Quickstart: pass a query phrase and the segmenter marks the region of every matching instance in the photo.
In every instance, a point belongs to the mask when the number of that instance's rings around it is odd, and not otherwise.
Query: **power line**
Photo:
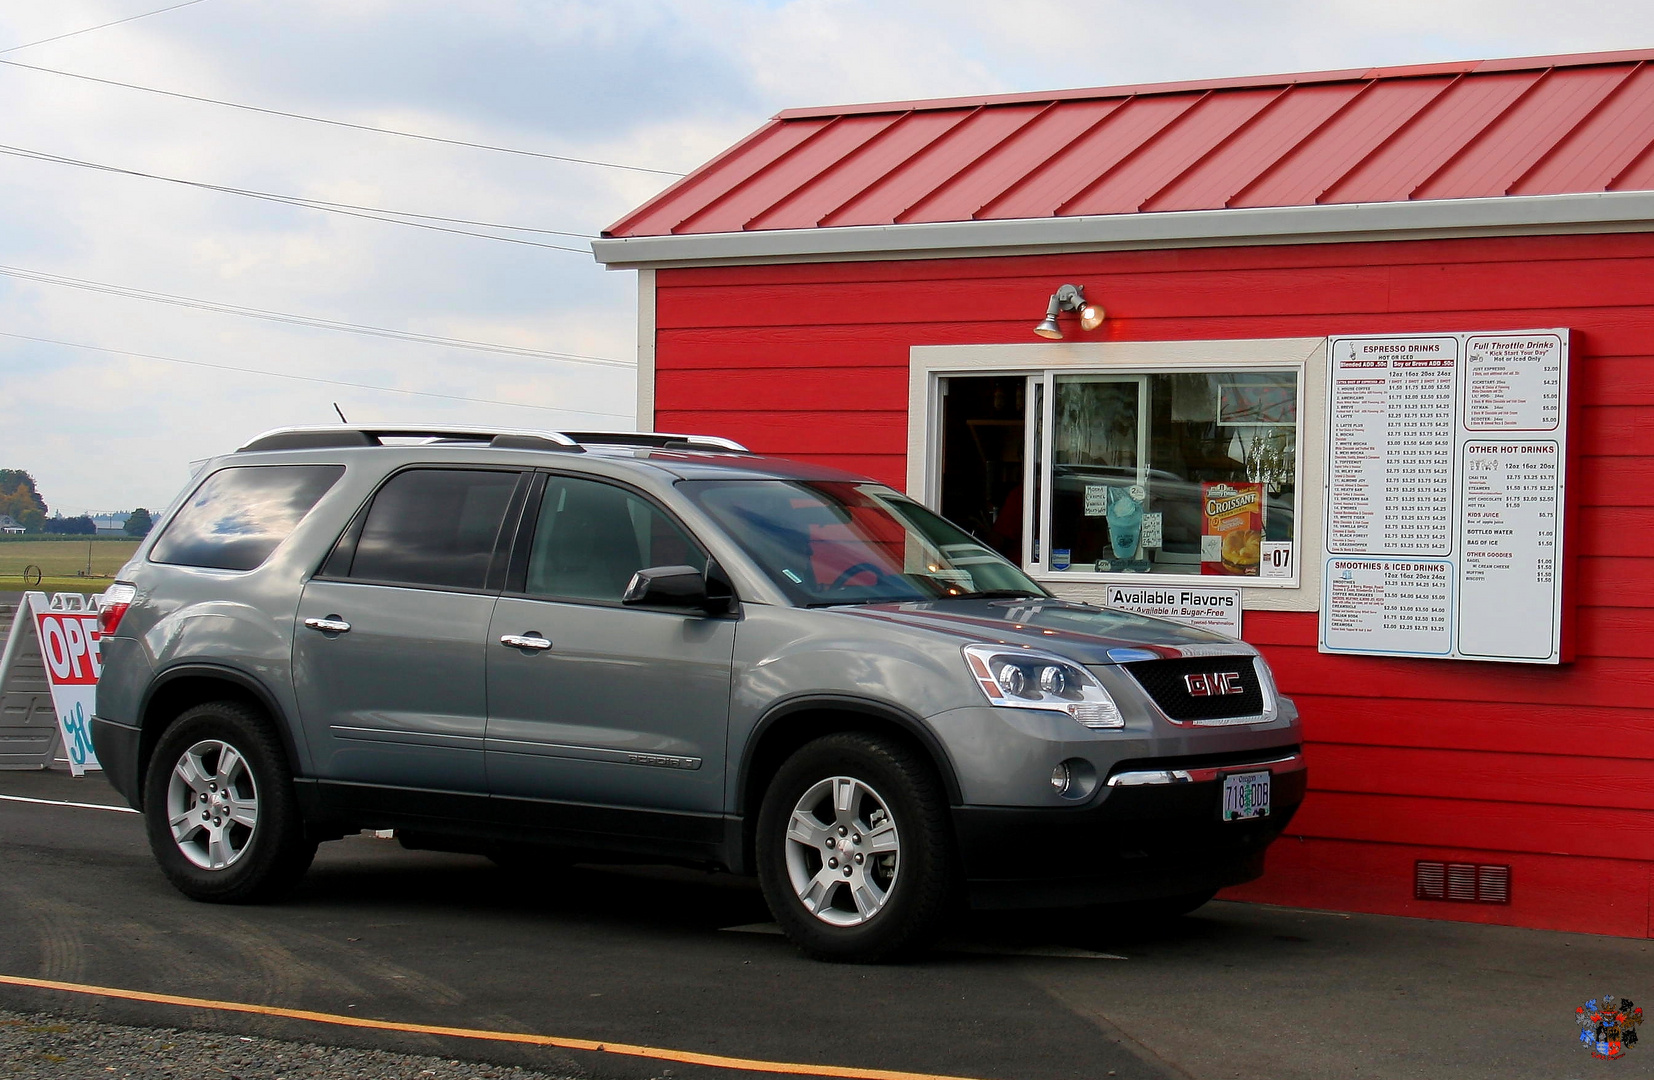
[[[168,90],[8,60],[0,60],[0,64],[45,73],[178,99],[343,128],[389,135],[422,141],[478,149],[519,156],[678,178],[687,174],[672,171],[528,150],[412,132],[315,116]]]
[[[628,368],[636,367],[634,361],[515,346],[469,339],[458,339],[221,303],[191,297],[145,290],[15,267],[0,266],[0,275],[23,280],[110,295],[289,324],[440,346],[539,359]]]
[[[0,49],[0,53],[7,53],[99,30],[200,3],[205,0],[186,0],[184,2],[90,27],[65,33],[4,49]]]
[[[625,417],[629,414],[546,406],[494,399],[485,399],[352,382],[196,361],[0,331],[0,337],[4,337],[60,346],[101,352],[135,358],[238,373],[405,395],[512,407],[600,416]]]
[[[428,224],[403,218],[424,217],[431,220],[462,221],[430,215],[417,215],[376,208],[349,208],[351,204],[340,204],[160,175],[0,144],[0,154],[148,179],[343,215],[451,234],[469,236],[524,246],[586,254],[591,250]],[[500,225],[495,227],[534,232],[539,230]]]

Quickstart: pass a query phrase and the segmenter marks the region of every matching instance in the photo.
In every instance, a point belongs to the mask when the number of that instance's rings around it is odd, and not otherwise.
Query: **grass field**
[[[88,541],[65,540],[39,541],[30,540],[0,543],[0,591],[39,589],[46,591],[101,592],[115,573],[131,556],[139,544],[138,540],[99,540]],[[44,579],[39,585],[25,584],[23,574],[29,566],[39,566]],[[91,578],[78,576],[87,569],[90,552]]]

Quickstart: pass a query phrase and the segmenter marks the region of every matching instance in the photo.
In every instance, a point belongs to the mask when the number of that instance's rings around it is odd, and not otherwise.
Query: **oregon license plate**
[[[1267,771],[1229,775],[1224,777],[1223,792],[1222,821],[1242,820],[1266,816],[1270,813],[1271,784],[1271,774]]]

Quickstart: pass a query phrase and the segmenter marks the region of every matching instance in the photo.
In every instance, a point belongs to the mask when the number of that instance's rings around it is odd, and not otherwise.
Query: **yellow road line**
[[[221,1001],[0,974],[0,984],[183,1007],[268,1016],[349,1027],[581,1050],[764,1073],[843,1078],[847,1080],[971,1080],[966,1078],[911,1072],[826,1065],[813,1065],[733,1057],[619,1043],[511,1032],[418,1024],[247,1003]]]

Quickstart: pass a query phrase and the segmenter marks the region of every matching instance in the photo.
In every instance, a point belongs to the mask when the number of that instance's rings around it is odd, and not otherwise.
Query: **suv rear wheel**
[[[945,797],[929,763],[898,743],[866,734],[844,733],[823,737],[804,746],[783,764],[767,791],[758,816],[756,863],[767,904],[785,933],[808,954],[827,961],[876,962],[919,950],[938,933],[953,891],[953,863]]]
[[[149,843],[168,879],[184,894],[198,901],[246,903],[270,899],[289,889],[303,875],[315,854],[316,844],[305,836],[285,755],[261,714],[241,703],[221,700],[186,709],[164,733],[151,758],[145,780],[145,816]]]

